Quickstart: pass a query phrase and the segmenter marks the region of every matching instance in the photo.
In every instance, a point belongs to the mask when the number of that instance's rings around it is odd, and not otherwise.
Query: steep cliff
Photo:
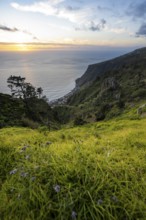
[[[101,120],[111,118],[119,115],[126,110],[128,106],[132,106],[144,101],[146,100],[146,48],[142,48],[130,53],[108,61],[103,62],[98,64],[90,65],[84,75],[76,81],[76,86],[77,90],[69,97],[67,103],[69,107],[74,107],[73,111],[71,116],[84,119],[86,121],[90,121]]]
[[[112,71],[119,70],[125,66],[130,66],[132,63],[135,67],[136,64],[137,66],[140,59],[140,62],[146,62],[146,47],[134,51],[125,55],[115,58],[111,60],[105,61],[97,64],[89,65],[85,73],[81,77],[76,80],[76,87],[79,88],[85,86],[91,85],[93,81],[95,81],[97,78],[98,77],[104,74],[109,71]]]

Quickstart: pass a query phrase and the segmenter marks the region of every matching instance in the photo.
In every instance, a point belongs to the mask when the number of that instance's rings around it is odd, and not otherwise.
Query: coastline
[[[68,93],[62,97],[51,101],[49,103],[50,106],[53,107],[60,105],[65,105],[67,102],[68,98],[74,94],[78,89],[75,85],[75,88],[73,89]]]

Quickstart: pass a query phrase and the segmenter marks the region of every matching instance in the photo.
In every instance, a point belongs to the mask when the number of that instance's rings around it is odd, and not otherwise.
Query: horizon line
[[[0,51],[10,51],[23,52],[27,52],[43,50],[56,50],[65,49],[63,50],[70,49],[85,49],[90,47],[91,49],[93,46],[93,49],[98,48],[116,48],[114,49],[123,48],[138,48],[145,47],[145,45],[124,45],[126,44],[122,45],[112,44],[113,45],[101,44],[97,44],[73,43],[66,43],[42,42],[0,42]]]

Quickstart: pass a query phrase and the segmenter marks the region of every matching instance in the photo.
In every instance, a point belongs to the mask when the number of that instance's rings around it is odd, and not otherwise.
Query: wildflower
[[[31,179],[31,181],[34,181],[36,178],[34,175]]]
[[[10,171],[10,175],[12,175],[16,173],[17,171],[17,169],[13,169],[15,170]]]
[[[101,205],[103,202],[102,198],[101,200],[100,198],[97,202],[98,205]]]
[[[29,173],[21,172],[20,176],[22,177],[26,177],[28,174]]]
[[[60,186],[58,185],[56,185],[52,188],[54,188],[55,192],[59,193],[60,191]]]
[[[116,196],[112,196],[111,199],[113,202],[117,203],[118,202],[118,198]]]
[[[20,153],[24,152],[29,146],[26,145],[22,147],[20,151]]]
[[[18,194],[17,198],[20,199],[21,198],[21,194]]]
[[[34,169],[38,170],[40,167],[41,166],[35,166]]]
[[[14,192],[15,189],[13,188],[12,187],[10,191],[11,193]]]
[[[25,159],[28,160],[30,157],[30,155],[26,155]]]
[[[71,219],[76,219],[77,215],[78,214],[74,211],[72,211],[71,217],[73,218]]]
[[[25,151],[28,147],[29,146],[24,145],[26,146],[23,146],[21,150]]]

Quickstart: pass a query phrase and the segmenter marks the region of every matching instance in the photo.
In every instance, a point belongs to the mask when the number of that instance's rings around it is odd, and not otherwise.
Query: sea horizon
[[[89,65],[102,62],[116,57],[122,55],[131,51],[129,48],[109,49],[110,48],[102,50],[95,50],[91,49],[87,50],[58,50],[42,51],[20,52],[6,52],[0,51],[0,92],[3,93],[10,94],[10,90],[7,86],[7,78],[11,75],[22,76],[26,78],[26,82],[30,83],[36,87],[42,87],[43,91],[43,95],[47,97],[48,101],[52,101],[62,97],[72,91],[75,87],[75,80],[80,77],[84,74]]]

